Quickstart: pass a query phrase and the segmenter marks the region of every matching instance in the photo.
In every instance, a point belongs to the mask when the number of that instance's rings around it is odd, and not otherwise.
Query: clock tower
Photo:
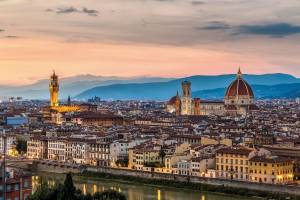
[[[55,71],[53,71],[53,73],[51,77],[50,78],[49,90],[50,92],[50,106],[53,107],[57,107],[58,105],[58,98],[59,88],[58,77],[55,73]]]

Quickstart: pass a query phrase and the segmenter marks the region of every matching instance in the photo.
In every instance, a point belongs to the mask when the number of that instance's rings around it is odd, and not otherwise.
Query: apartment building
[[[66,162],[67,160],[66,155],[66,151],[67,141],[64,139],[51,138],[49,139],[48,140],[48,159],[51,160],[62,162]]]
[[[6,150],[6,154],[10,154],[8,153],[13,149],[14,149],[16,142],[16,136],[13,134],[5,134],[6,140],[6,145],[7,143]],[[2,134],[0,134],[0,153],[4,153],[4,135]]]
[[[192,158],[191,163],[191,175],[194,176],[200,176],[205,177],[209,169],[214,169],[215,167],[215,157],[211,156],[204,156],[206,157],[202,157]]]
[[[291,183],[293,182],[294,174],[294,164],[292,159],[282,157],[274,156],[256,156],[250,159],[250,167],[249,165],[250,173],[250,181],[255,182],[261,183],[276,184],[286,184]]]
[[[255,156],[255,150],[251,149],[237,148],[225,148],[217,151],[216,156],[216,164],[217,176],[218,178],[235,180],[248,181],[249,179],[249,160],[253,157]]]
[[[89,145],[87,141],[83,139],[79,138],[68,138],[68,140],[65,147],[66,149],[66,158],[68,162],[72,163],[81,164],[85,164],[88,162],[89,154]]]
[[[129,159],[128,167],[134,169],[143,170],[143,167],[146,166],[151,166],[156,164],[161,163],[162,160],[160,156],[160,149],[158,149],[153,146],[143,146],[141,145],[129,150],[129,156],[128,161]]]
[[[89,153],[88,155],[89,159],[88,163],[94,166],[101,166],[106,167],[110,166],[110,149],[111,143],[109,142],[89,141]]]
[[[30,140],[27,141],[27,158],[32,159],[48,159],[48,141],[46,137],[38,136],[33,136],[35,137],[31,137]]]
[[[110,144],[110,158],[111,164],[109,164],[113,167],[116,166],[116,162],[119,160],[128,160],[128,151],[129,143],[128,141],[120,140],[118,141],[116,141]]]

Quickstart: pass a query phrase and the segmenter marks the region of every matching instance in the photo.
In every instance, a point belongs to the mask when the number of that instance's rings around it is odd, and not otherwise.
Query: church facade
[[[172,97],[167,104],[167,111],[171,113],[175,113],[177,115],[222,115],[226,114],[235,115],[245,115],[250,112],[255,112],[259,110],[254,103],[254,94],[252,89],[250,85],[243,79],[242,74],[239,68],[236,79],[231,83],[227,89],[224,97],[224,101],[209,101],[203,100],[199,98],[191,98],[191,81],[183,81],[181,86],[182,88],[182,94],[183,95],[179,96],[178,91],[176,96]]]

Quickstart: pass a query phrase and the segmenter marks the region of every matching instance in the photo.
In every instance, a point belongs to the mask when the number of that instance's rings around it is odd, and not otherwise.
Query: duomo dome
[[[250,105],[254,103],[254,94],[252,89],[250,85],[242,78],[242,74],[240,69],[239,69],[236,80],[233,81],[227,89],[224,100],[226,105],[236,105],[241,106],[246,105]]]

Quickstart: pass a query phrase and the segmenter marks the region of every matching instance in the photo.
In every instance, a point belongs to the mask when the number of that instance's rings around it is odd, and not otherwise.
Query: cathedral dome
[[[241,96],[252,98],[254,98],[254,94],[252,89],[250,85],[242,78],[242,74],[240,70],[239,71],[237,75],[237,79],[231,83],[227,90],[225,95],[225,99],[233,98],[237,98]]]
[[[181,100],[178,94],[178,93],[177,91],[177,95],[172,97],[168,102],[168,105],[176,105],[176,102],[180,102],[181,104]]]

